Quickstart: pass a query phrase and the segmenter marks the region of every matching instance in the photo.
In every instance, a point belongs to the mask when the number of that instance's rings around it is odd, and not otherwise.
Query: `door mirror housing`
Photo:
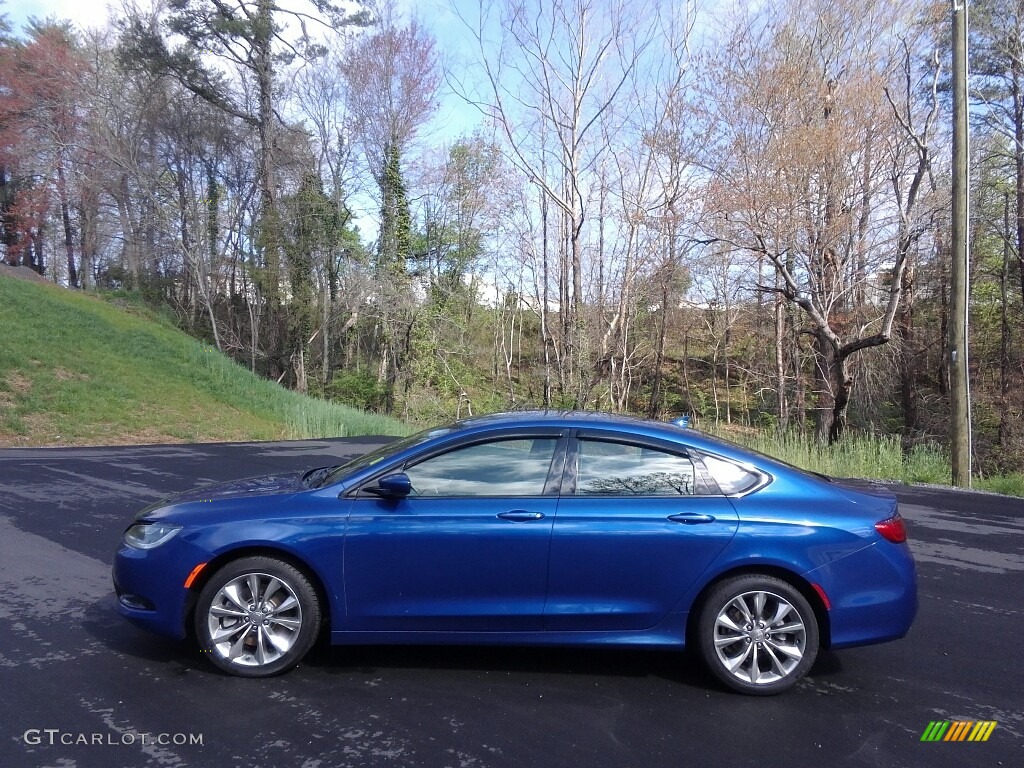
[[[409,496],[412,491],[412,484],[408,475],[403,472],[384,476],[378,479],[376,485],[367,487],[364,490],[369,493],[386,498],[403,498]]]

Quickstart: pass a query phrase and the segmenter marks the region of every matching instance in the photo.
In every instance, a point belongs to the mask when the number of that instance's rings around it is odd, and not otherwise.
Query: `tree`
[[[1001,135],[1008,140],[1003,143],[1013,169],[1014,237],[1010,247],[1015,253],[1022,293],[1024,297],[1024,2],[1020,0],[977,0],[971,4],[970,50],[971,58],[970,69],[974,82],[972,86],[979,108],[975,113],[976,120],[985,132]]]
[[[718,154],[708,165],[714,176],[712,193],[718,216],[717,235],[735,246],[769,259],[780,280],[758,288],[778,294],[802,311],[812,343],[819,400],[818,434],[822,440],[837,441],[843,434],[854,381],[849,360],[860,351],[888,343],[905,288],[903,276],[907,260],[921,233],[917,205],[931,163],[930,149],[937,110],[934,65],[922,100],[913,86],[919,76],[910,67],[912,45],[928,43],[923,34],[908,43],[910,33],[885,2],[860,5],[857,10],[819,0],[793,0],[774,17],[766,9],[742,18],[726,46],[730,60],[721,60],[709,94]],[[866,300],[884,266],[892,277],[880,300]],[[901,33],[885,39],[875,32],[886,27]],[[809,27],[802,20],[809,11],[819,22]],[[875,137],[886,137],[881,149]],[[895,221],[883,212],[895,210]],[[878,203],[884,193],[888,205]]]
[[[174,78],[188,90],[220,110],[252,126],[258,137],[257,185],[259,190],[259,212],[253,239],[264,257],[257,282],[266,302],[271,325],[277,325],[280,311],[284,233],[279,203],[278,156],[280,150],[279,67],[296,59],[309,60],[324,55],[325,49],[310,32],[310,24],[329,32],[369,23],[370,17],[363,9],[351,14],[325,0],[310,0],[305,9],[284,8],[271,0],[246,0],[232,5],[219,0],[170,0],[167,13],[147,20],[137,13],[130,14],[125,24],[123,59],[128,62]],[[246,88],[235,88],[222,69],[212,65],[214,59],[234,69],[256,89],[255,109],[246,97]],[[296,37],[287,32],[286,21],[296,22],[300,31]]]
[[[376,269],[378,292],[375,303],[381,340],[378,382],[386,387],[386,411],[394,407],[395,386],[403,367],[413,322],[411,284],[406,263],[412,256],[412,218],[402,161],[417,132],[436,109],[436,97],[440,76],[434,39],[414,20],[402,25],[389,5],[379,11],[378,27],[353,46],[343,62],[342,72],[348,87],[348,97],[355,129],[361,140],[369,170],[378,188],[381,210]]]
[[[9,261],[21,261],[42,274],[45,269],[42,234],[51,200],[56,199],[60,215],[69,285],[77,287],[78,281],[72,213],[71,188],[75,164],[74,150],[82,120],[82,86],[86,65],[67,26],[46,21],[29,25],[27,40],[0,43],[0,223]]]
[[[593,378],[580,368],[602,363],[591,360],[586,338],[584,276],[587,244],[595,199],[597,160],[615,129],[601,122],[611,115],[628,82],[635,75],[654,34],[653,14],[640,12],[630,3],[565,0],[481,0],[476,18],[461,18],[475,40],[485,80],[479,87],[453,79],[462,96],[497,124],[504,137],[508,157],[542,193],[543,262],[546,266],[549,239],[556,255],[557,299],[560,334],[554,349],[558,362],[560,391],[567,402],[579,405],[587,397]],[[548,334],[549,300],[541,301],[542,333]],[[491,39],[493,29],[497,29],[497,39]]]

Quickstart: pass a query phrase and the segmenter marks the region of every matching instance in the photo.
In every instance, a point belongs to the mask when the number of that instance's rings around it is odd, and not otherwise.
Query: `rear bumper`
[[[829,613],[831,648],[840,648],[878,643],[901,638],[908,632],[916,615],[918,605],[916,569],[908,545],[879,541],[872,545],[806,573],[805,578],[822,587],[832,604]]]

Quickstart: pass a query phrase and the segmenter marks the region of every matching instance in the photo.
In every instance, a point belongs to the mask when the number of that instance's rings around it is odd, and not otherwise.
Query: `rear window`
[[[707,454],[702,454],[701,459],[709,472],[718,485],[722,493],[727,495],[740,494],[753,489],[761,480],[761,475],[750,471],[732,462]]]

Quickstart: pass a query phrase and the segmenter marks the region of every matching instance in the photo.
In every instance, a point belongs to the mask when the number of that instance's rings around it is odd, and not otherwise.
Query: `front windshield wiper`
[[[315,468],[308,471],[303,475],[301,481],[307,487],[311,488],[318,487],[319,483],[329,474],[342,466],[340,464],[330,466]]]

